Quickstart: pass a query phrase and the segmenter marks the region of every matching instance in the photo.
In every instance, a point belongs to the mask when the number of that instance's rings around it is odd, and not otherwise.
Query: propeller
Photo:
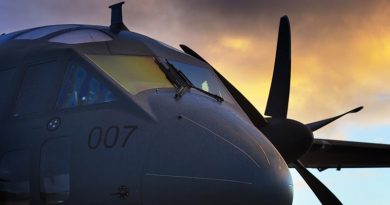
[[[332,122],[336,120],[345,115],[352,113],[356,113],[363,109],[363,106],[360,106],[343,114],[333,117],[315,122],[313,122],[305,125],[312,131],[315,131]]]
[[[297,161],[293,162],[294,166],[298,172],[306,182],[315,194],[322,204],[326,204],[337,205],[342,204],[338,199],[325,185],[306,169],[300,161]]]
[[[291,35],[289,21],[287,16],[283,16],[280,20],[280,24],[278,36],[278,40],[275,61],[273,76],[270,90],[266,108],[265,115],[271,116],[277,118],[286,118],[287,116],[289,97],[290,87],[291,65]]]
[[[225,80],[224,76],[219,73],[216,69],[197,53],[187,46],[183,44],[180,44],[181,49],[186,53],[204,62],[210,66],[214,71],[236,101],[243,109],[252,122],[254,124],[260,127],[264,127],[267,125],[267,121],[265,119],[257,109],[251,104],[248,99],[226,79]]]
[[[322,204],[342,204],[338,199],[328,188],[306,169],[298,159],[309,150],[313,142],[313,132],[347,114],[359,112],[363,107],[359,107],[340,115],[323,120],[318,121],[304,125],[296,120],[287,119],[291,72],[291,36],[289,20],[287,16],[283,16],[280,20],[278,39],[275,61],[275,65],[265,114],[272,118],[266,118],[270,125],[263,128],[259,128],[270,140],[283,156],[287,163],[292,163],[298,172],[303,178],[315,194]]]
[[[218,76],[253,123],[273,144],[283,157],[287,164],[292,164],[305,181],[323,204],[342,204],[338,199],[327,187],[305,168],[299,160],[310,148],[314,139],[313,132],[338,119],[348,114],[358,112],[364,108],[362,106],[337,116],[307,124],[305,125],[298,121],[287,118],[288,107],[290,87],[291,71],[291,33],[289,20],[287,16],[283,16],[280,20],[278,39],[273,75],[265,113],[269,118],[264,118],[250,102],[227,80],[218,72],[205,60],[198,54],[187,46],[180,45],[184,52],[206,63],[212,67]]]

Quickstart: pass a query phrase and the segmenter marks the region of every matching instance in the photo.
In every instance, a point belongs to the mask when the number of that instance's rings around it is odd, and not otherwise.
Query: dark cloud
[[[384,0],[367,1],[363,0],[331,0],[323,1],[301,0],[294,1],[286,0],[267,1],[263,0],[185,0],[144,0],[140,1],[126,1],[124,8],[124,17],[128,27],[143,31],[169,31],[179,31],[181,35],[218,36],[228,32],[233,34],[264,37],[270,31],[274,31],[277,27],[279,17],[286,14],[290,16],[293,26],[305,30],[305,33],[319,32],[323,33],[327,31],[329,27],[335,27],[344,28],[349,22],[345,22],[346,16],[354,16],[357,22],[361,22],[367,14],[373,12],[379,5],[388,2]],[[104,1],[96,0],[85,0],[81,1],[71,0],[21,0],[4,1],[0,5],[0,28],[2,32],[8,32],[19,29],[49,24],[70,23],[98,24],[105,25],[109,24],[109,11],[107,7],[111,4],[119,2],[119,0]]]
[[[92,1],[71,1],[49,0],[39,0],[35,1],[21,0],[14,0],[12,1],[2,1],[0,4],[0,17],[1,19],[0,28],[2,32],[8,32],[25,28],[29,28],[38,26],[42,26],[50,24],[73,23],[90,23],[101,22],[102,16],[102,11],[106,10],[106,5],[88,4]]]
[[[173,0],[169,2],[174,5],[180,15],[180,20],[185,27],[197,29],[226,30],[241,30],[246,31],[261,30],[261,27],[266,27],[277,22],[279,17],[283,15],[288,15],[296,22],[316,21],[317,24],[322,23],[325,27],[328,24],[335,24],[336,26],[341,23],[343,18],[348,15],[352,15],[356,16],[358,21],[372,11],[377,5],[374,1],[358,0],[346,0],[342,1],[338,0],[316,1],[308,0],[300,0],[296,1],[286,0],[281,1],[247,0],[238,1],[232,0],[189,0],[185,1],[179,0]],[[313,19],[313,15],[319,17]]]
[[[293,39],[293,73],[292,98],[291,106],[295,108],[297,115],[305,115],[307,107],[312,107],[315,112],[321,113],[327,108],[334,109],[339,102],[359,98],[361,92],[356,86],[364,87],[368,93],[376,93],[367,89],[377,90],[389,80],[387,54],[382,52],[382,44],[388,44],[390,13],[390,0],[327,0],[323,1],[303,0],[233,0],[127,0],[124,6],[124,21],[131,30],[145,34],[177,47],[181,43],[186,43],[200,53],[213,64],[258,105],[265,105],[274,58],[279,17],[286,14],[290,17]],[[0,2],[0,32],[9,32],[21,29],[51,24],[74,23],[108,25],[110,21],[110,13],[108,6],[121,0],[102,1],[98,0],[14,0]],[[317,92],[327,97],[325,105],[324,98],[309,99],[308,96],[316,96]],[[245,48],[236,49],[228,44],[245,43]],[[379,63],[372,62],[369,52],[375,54],[372,58],[380,58]],[[377,87],[371,82],[379,82]],[[374,73],[382,73],[375,77]]]

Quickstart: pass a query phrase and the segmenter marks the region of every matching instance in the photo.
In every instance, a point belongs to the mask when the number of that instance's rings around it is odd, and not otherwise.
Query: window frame
[[[52,35],[57,33],[61,33],[65,31],[78,28],[80,26],[76,24],[57,24],[59,25],[55,25],[43,26],[30,29],[23,30],[23,32],[19,33],[11,38],[14,40],[33,40],[44,39]],[[37,33],[38,32],[43,32],[41,31],[46,30],[48,29],[54,29],[49,32]],[[27,35],[31,35],[32,33],[34,34],[33,37],[27,37]],[[26,36],[26,37],[22,37],[25,36]]]
[[[9,118],[11,116],[14,109],[19,92],[20,82],[19,84],[20,72],[19,67],[15,66],[9,66],[11,67],[1,68],[0,66],[0,73],[9,71],[14,70],[14,72],[12,78],[13,79],[9,79],[11,83],[10,82],[10,87],[6,88],[9,90],[5,93],[5,97],[1,103],[0,101],[0,106],[7,106],[8,104],[7,110],[2,113],[0,113],[0,122],[4,120]]]
[[[214,70],[210,69],[209,67],[192,64],[178,60],[174,59],[165,59],[174,66],[175,66],[176,69],[180,71],[180,68],[173,64],[174,63],[176,62],[177,63],[183,64],[195,67],[200,67],[198,68],[208,70],[215,79],[215,80],[218,84],[218,86],[224,90],[224,91],[228,96],[230,100],[227,100],[223,97],[225,96],[220,96],[225,99],[224,100],[223,102],[226,102],[230,104],[235,105],[239,107],[239,105],[234,98],[230,92],[217,75]],[[187,77],[185,73],[183,72],[184,75],[191,81],[190,77]],[[216,93],[211,93],[214,94],[219,95]],[[200,89],[202,89],[201,86]],[[208,92],[210,91],[205,91]]]
[[[59,53],[52,54],[48,54],[51,56],[46,56],[41,59],[27,60],[20,65],[16,67],[17,71],[17,82],[18,84],[16,89],[15,87],[15,92],[13,102],[8,116],[12,118],[22,119],[40,116],[44,116],[52,112],[56,101],[56,96],[61,86],[60,82],[53,81],[53,84],[50,86],[53,86],[52,97],[49,98],[48,107],[42,112],[36,112],[20,114],[16,112],[20,97],[22,93],[24,87],[23,87],[26,77],[28,73],[28,70],[35,66],[40,66],[45,64],[54,63],[59,70],[56,76],[59,81],[62,77],[63,73],[61,70],[62,68],[61,63],[63,59],[59,56],[67,54]],[[47,53],[42,53],[43,56]]]
[[[79,27],[75,28],[72,28],[60,31],[50,34],[46,36],[49,43],[59,43],[69,45],[75,45],[92,43],[96,43],[109,42],[114,40],[114,38],[112,35],[105,31],[100,29],[85,27]],[[62,36],[73,32],[84,31],[86,30],[96,31],[110,38],[110,40],[106,40],[92,41],[77,43],[68,43],[56,41],[51,41],[51,40]]]
[[[122,97],[122,99],[128,99],[133,100],[138,95],[141,93],[146,92],[144,91],[140,92],[135,95],[130,94],[129,92],[116,81],[107,74],[100,68],[91,60],[86,56],[89,53],[80,53],[80,58],[81,58],[86,62],[93,68],[94,72],[97,72],[101,77],[105,79],[105,81],[109,82],[111,86],[115,88],[115,89]],[[178,90],[172,82],[172,88],[159,88],[160,91],[165,90]],[[130,56],[143,57],[149,57],[155,59],[159,57],[148,55],[132,55]],[[165,75],[164,71],[160,68],[158,64],[156,64],[159,68],[164,74]],[[110,54],[101,54],[103,55],[112,55]],[[101,55],[97,54],[93,53],[93,55]],[[117,97],[119,98],[119,94]]]
[[[59,113],[93,109],[102,108],[109,108],[113,106],[113,105],[117,105],[122,103],[126,96],[123,92],[116,87],[116,84],[113,84],[108,77],[103,74],[105,73],[100,73],[98,69],[84,57],[83,58],[83,53],[76,52],[76,55],[73,55],[65,60],[66,64],[59,87],[54,104],[54,111]],[[58,101],[61,95],[62,89],[67,77],[66,75],[69,69],[69,64],[72,62],[76,62],[80,64],[84,68],[86,72],[98,81],[105,85],[112,93],[115,97],[117,99],[109,102],[92,104],[79,106],[62,108],[58,105]]]
[[[140,91],[134,94],[131,93],[125,86],[121,85],[121,83],[115,79],[95,62],[87,56],[89,54],[82,55],[85,60],[92,64],[92,65],[97,71],[98,72],[111,82],[117,86],[121,91],[121,92],[125,93],[127,97],[134,98],[141,93],[149,91],[158,89],[159,90],[177,90],[177,85],[173,82],[169,78],[166,74],[166,73],[163,69],[156,61],[157,59],[158,61],[158,57],[146,55],[121,55],[123,54],[108,55],[102,54],[105,56],[125,56],[134,57],[145,58],[149,58],[155,62],[153,62],[155,65],[157,70],[161,72],[161,73],[170,85],[172,87],[155,87],[143,90]],[[93,55],[101,55],[99,54],[90,54]]]

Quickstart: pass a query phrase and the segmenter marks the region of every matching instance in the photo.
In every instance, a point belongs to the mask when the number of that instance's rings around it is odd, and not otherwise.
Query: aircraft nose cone
[[[266,170],[259,170],[255,171],[253,182],[254,188],[256,195],[257,199],[255,204],[273,204],[277,205],[288,204],[292,204],[293,196],[293,185],[291,176],[285,163],[275,158],[272,160],[270,160],[272,165]]]
[[[145,165],[142,183],[143,204],[197,205],[202,204],[224,205],[233,204],[237,205],[280,204],[292,204],[291,178],[286,164],[271,143],[267,140],[263,134],[234,111],[215,102],[194,96],[195,99],[191,99],[192,95],[186,94],[174,108],[159,109],[156,115],[159,120],[160,129],[156,129],[156,135],[152,137],[148,161]],[[159,98],[155,103],[159,105],[170,105]]]

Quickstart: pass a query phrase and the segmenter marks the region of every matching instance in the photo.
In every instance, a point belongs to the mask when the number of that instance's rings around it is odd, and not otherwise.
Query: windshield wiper
[[[187,78],[183,72],[177,69],[174,65],[167,61],[166,62],[170,68],[171,69],[182,79],[188,88],[192,88],[201,92],[205,94],[210,96],[215,99],[219,102],[221,102],[225,100],[220,96],[206,91],[193,85],[193,83]],[[180,91],[180,87],[176,95],[179,98],[184,94],[185,90],[184,88],[181,93]]]
[[[185,82],[184,83],[182,78],[177,74],[173,73],[169,67],[169,65],[165,65],[159,58],[154,58],[154,59],[156,63],[160,68],[166,76],[169,81],[176,87],[176,91],[175,98],[181,97],[187,89],[187,86]]]
[[[165,60],[165,64],[163,61],[162,63],[160,58],[155,58],[155,61],[166,76],[167,78],[177,89],[175,96],[175,98],[179,98],[182,97],[185,92],[190,88],[192,88],[212,97],[213,98],[220,102],[224,101],[224,99],[220,96],[211,93],[197,87],[193,85],[191,81],[186,77],[184,73],[183,73],[167,60]]]

